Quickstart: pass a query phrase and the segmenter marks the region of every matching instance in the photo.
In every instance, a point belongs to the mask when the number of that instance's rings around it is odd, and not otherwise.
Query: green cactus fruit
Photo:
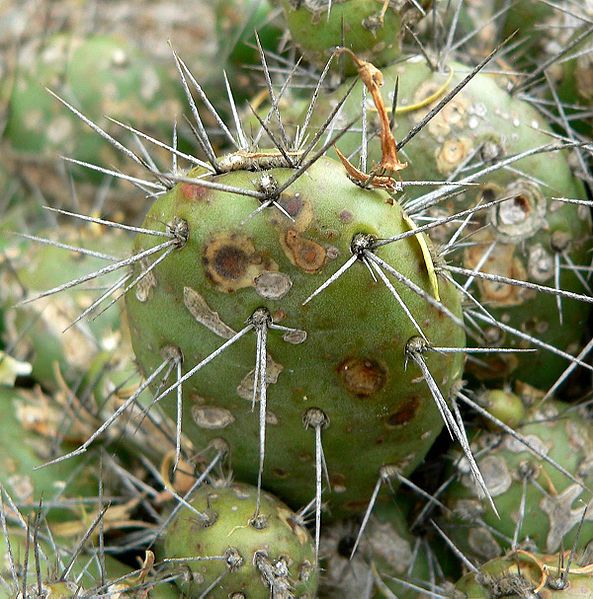
[[[51,441],[61,435],[66,437],[64,445],[72,447],[72,442],[78,441],[81,433],[75,428],[62,430],[65,408],[38,390],[28,391],[0,386],[0,409],[3,432],[0,438],[0,482],[22,512],[26,513],[37,507],[40,499],[49,504],[46,515],[49,522],[79,519],[81,507],[74,502],[71,507],[58,507],[62,499],[65,506],[68,498],[96,495],[98,484],[97,478],[87,463],[96,461],[93,456],[79,456],[70,461],[57,464],[51,468],[35,469],[55,457],[64,449]],[[50,506],[55,497],[57,506]]]
[[[115,166],[122,164],[122,155],[46,91],[47,87],[74,106],[99,126],[120,137],[128,134],[107,120],[108,116],[130,124],[160,139],[170,140],[172,135],[172,117],[182,112],[182,104],[172,78],[160,67],[147,64],[145,55],[125,40],[112,36],[95,36],[85,39],[64,35],[57,35],[48,39],[42,50],[24,53],[24,57],[34,56],[20,64],[12,92],[4,136],[8,143],[6,157],[14,170],[40,189],[45,197],[62,197],[66,187],[57,167],[57,156],[63,155],[94,164]],[[93,195],[98,183],[104,178],[105,174],[70,164],[70,170],[76,178],[89,184],[77,189],[79,196]],[[131,192],[125,185],[117,184],[120,200]]]
[[[96,354],[115,351],[122,341],[118,310],[109,310],[92,320],[83,320],[68,328],[94,301],[96,293],[87,289],[77,288],[6,311],[4,340],[8,348],[14,346],[15,358],[31,362],[33,367],[32,376],[47,389],[57,389],[63,381],[76,385]],[[20,240],[7,249],[4,259],[7,265],[0,296],[4,305],[12,306],[41,292],[103,267],[111,261],[129,251],[130,238],[120,232],[106,231],[94,226],[78,229],[72,226],[64,226],[59,229],[39,233],[43,239],[102,254],[108,258],[92,255],[84,255],[51,245],[27,239]],[[111,286],[119,279],[118,274],[107,276],[105,284]]]
[[[444,502],[451,511],[444,517],[443,526],[455,544],[468,556],[480,561],[501,555],[508,549],[515,535],[519,544],[539,552],[553,553],[563,547],[572,547],[585,507],[592,502],[591,488],[593,480],[593,437],[590,419],[576,407],[552,399],[541,404],[541,394],[534,405],[526,411],[521,424],[514,428],[539,455],[531,451],[520,440],[503,431],[475,434],[472,443],[474,452],[480,454],[478,464],[500,515],[500,519],[484,504],[477,489],[465,472],[464,459],[457,463],[458,478],[447,489]],[[593,516],[588,509],[576,549],[582,549],[593,536]]]
[[[328,0],[281,0],[291,37],[306,58],[322,68],[328,60],[333,49],[338,46],[345,46],[364,59],[381,66],[391,63],[401,56],[401,43],[406,27],[410,27],[423,17],[432,4],[432,0],[422,0],[418,2],[404,2],[389,0],[378,2],[374,0],[344,0],[340,2],[332,2]],[[351,64],[346,62],[345,67],[349,73],[355,72]]]
[[[179,561],[174,568],[180,575],[175,582],[189,598],[205,596],[220,599],[231,597],[245,597],[266,599],[270,596],[278,597],[313,598],[318,584],[318,575],[312,538],[293,512],[275,497],[265,492],[258,498],[258,489],[242,483],[232,483],[227,486],[201,486],[191,501],[192,510],[183,506],[166,530],[162,553],[164,558]],[[254,513],[258,510],[258,516],[254,519]]]
[[[513,393],[509,390],[497,389],[492,389],[483,393],[481,400],[483,407],[494,417],[513,429],[526,420],[527,414],[527,409],[521,398]],[[498,429],[497,425],[491,421],[487,420],[485,424],[491,428]]]
[[[421,289],[418,295],[402,284],[394,282],[418,329],[382,282],[375,282],[358,258],[374,237],[384,238],[409,231],[410,225],[400,207],[384,192],[364,190],[349,181],[341,164],[321,158],[275,199],[276,205],[247,217],[260,203],[239,194],[218,191],[184,182],[157,200],[145,219],[144,228],[160,231],[177,231],[177,248],[153,270],[154,276],[140,293],[126,295],[134,351],[146,377],[173,358],[183,358],[183,431],[198,448],[221,436],[229,444],[234,472],[243,480],[255,481],[259,471],[261,431],[265,424],[265,451],[264,486],[296,508],[306,504],[315,492],[316,432],[319,428],[332,486],[326,497],[335,516],[364,510],[383,466],[407,474],[422,460],[442,426],[439,411],[417,364],[406,364],[406,356],[422,354],[416,343],[419,327],[434,346],[464,347],[458,295],[445,280],[431,276],[432,267],[422,250],[424,238],[411,236],[376,250],[378,255]],[[260,170],[267,163],[285,161],[278,153],[261,152],[250,156],[239,154],[222,159],[221,164],[243,164],[254,170],[236,170],[217,176],[214,184],[247,191],[277,189],[294,174],[289,167]],[[445,397],[461,371],[462,354],[426,352],[422,358]],[[267,329],[267,396],[254,415],[251,404],[261,398],[262,384],[254,393],[256,360],[256,338]],[[195,366],[226,341],[225,351],[201,372],[189,374]],[[307,302],[308,298],[349,259],[352,268]],[[138,252],[154,246],[158,238],[140,233],[135,248]],[[167,388],[164,408],[173,416],[177,410],[175,395]],[[434,302],[437,294],[449,311],[447,316]],[[351,468],[364,455],[364,468]],[[257,331],[246,337],[246,322]]]
[[[479,182],[480,186],[466,188],[463,193],[451,194],[456,188],[435,184],[434,189],[411,185],[405,188],[406,207],[413,215],[441,218],[484,203],[508,197],[508,201],[473,214],[461,237],[469,242],[450,247],[445,258],[454,266],[569,291],[587,295],[589,285],[576,269],[590,265],[591,219],[588,207],[564,202],[556,198],[587,199],[583,186],[572,174],[566,156],[558,151],[536,154],[504,165],[504,161],[550,143],[551,137],[539,114],[527,103],[508,94],[503,81],[488,74],[477,74],[402,150],[401,157],[409,166],[397,173],[406,181],[443,181],[451,177],[456,181]],[[577,354],[590,306],[582,301],[556,297],[551,294],[485,279],[478,276],[469,289],[498,321],[559,350],[573,355]],[[451,64],[445,72],[433,72],[420,57],[385,69],[382,92],[386,107],[391,107],[396,77],[399,83],[395,136],[400,141],[467,75],[469,69],[457,63]],[[470,364],[470,372],[481,380],[500,380],[511,376],[543,388],[551,386],[567,366],[566,357],[541,349],[535,354],[495,354]],[[486,326],[483,343],[490,346],[517,347],[539,347],[501,327]],[[343,107],[335,126],[348,122],[360,113],[361,91],[359,82]],[[460,228],[458,220],[428,231],[434,242],[444,247]],[[361,133],[347,132],[337,144],[345,155],[355,154],[361,144]],[[372,138],[368,145],[368,170],[381,159],[379,142]],[[375,110],[368,97],[369,139],[377,128]],[[344,95],[347,84],[324,101],[330,106]],[[329,109],[315,116],[317,127]],[[463,284],[469,275],[467,271],[458,277]]]
[[[545,555],[522,552],[516,552],[505,557],[497,558],[487,562],[476,571],[468,574],[458,581],[453,592],[449,596],[453,599],[489,599],[507,597],[553,599],[587,599],[593,596],[593,569],[591,564],[569,563],[569,551],[562,554]]]
[[[409,588],[397,581],[401,580],[413,584],[429,579],[429,571],[428,560],[425,548],[420,545],[420,539],[415,538],[409,531],[405,516],[398,504],[392,502],[381,506],[374,512],[365,530],[364,537],[353,556],[352,554],[361,523],[351,520],[339,521],[325,528],[321,538],[320,552],[323,575],[320,580],[320,597],[327,599],[358,599],[364,596],[376,598],[390,596],[386,589],[400,599],[417,599],[419,591]],[[372,594],[366,594],[370,579],[374,590]]]

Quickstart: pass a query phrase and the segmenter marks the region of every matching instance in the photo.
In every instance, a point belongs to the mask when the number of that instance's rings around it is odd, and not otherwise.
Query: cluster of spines
[[[158,173],[156,185],[153,181],[146,181],[140,182],[136,180],[135,182],[149,187],[153,189],[158,193],[170,185],[175,181],[182,182],[187,182],[193,184],[198,182],[194,179],[188,179],[174,172],[172,173]],[[218,161],[215,154],[211,153],[208,140],[204,137],[205,129],[198,122],[196,129],[200,140],[200,144],[205,151],[206,159],[208,161],[201,164],[210,170],[213,169],[215,173],[219,167]],[[161,255],[162,256],[168,255],[167,252],[175,250],[173,249],[184,243],[184,238],[178,229],[175,233],[175,231],[171,230],[168,241],[162,243],[169,245],[158,246],[160,250],[154,250],[154,254],[161,250],[164,250]],[[119,288],[123,288],[125,292],[129,291],[136,285],[141,282],[143,278],[148,276],[154,267],[154,262],[148,267],[144,268],[141,272],[142,276],[141,278],[128,276],[123,282],[119,281]],[[170,356],[166,356],[163,363],[164,365],[154,377],[157,381],[160,374],[167,373],[171,374],[174,371],[179,372],[178,368],[179,362],[179,357],[175,358]],[[269,122],[278,117],[278,122],[281,123],[279,111],[277,110],[278,100],[278,96],[272,90],[272,88],[270,84],[271,96],[271,101],[273,106],[268,119],[262,119],[264,123],[267,121]],[[570,138],[569,140],[562,140],[557,146],[559,147],[553,149],[567,148],[576,147],[577,149],[585,144]],[[341,132],[335,134],[335,130],[332,137],[328,135],[326,143],[322,147],[323,152],[318,152],[315,157],[319,156],[332,145],[337,141]],[[571,296],[560,289],[546,288],[545,290],[543,286],[537,286],[537,288],[533,287],[539,292],[548,292],[553,293],[560,297],[563,296],[569,297]],[[568,358],[571,361],[570,370],[579,365],[589,366],[584,362],[583,363],[584,354],[576,360]],[[260,191],[261,195],[258,199],[263,200],[263,204],[268,203],[268,205],[274,206],[274,200],[272,196],[266,197],[265,192]],[[125,267],[137,260],[141,260],[145,256],[139,257],[135,256],[128,259],[124,260],[117,266]],[[389,473],[385,472],[379,480],[377,484],[377,489],[380,489],[382,483],[388,481],[393,473]],[[286,154],[284,158],[290,164],[292,160],[286,148],[283,148],[282,144],[279,144],[278,152],[282,153],[283,149]],[[261,129],[269,134],[272,133],[270,137],[273,141],[278,139],[269,127],[268,124]],[[414,359],[414,357],[421,360],[421,351],[410,351],[410,358]],[[455,218],[469,218],[475,211],[470,210],[465,214],[455,215]],[[244,139],[246,142],[246,137],[244,132],[239,133],[241,130],[239,125],[237,128],[237,137],[239,140]],[[426,230],[442,225],[442,223],[435,221],[425,226]],[[259,365],[260,369],[264,371],[263,380],[265,380],[265,360],[260,360],[256,363]],[[127,407],[133,405],[135,399],[126,404],[125,408],[117,412],[117,416],[121,415]],[[511,282],[500,277],[496,277],[496,281],[503,284],[507,284]],[[488,277],[474,271],[473,273],[464,273],[470,276],[483,276],[484,279]],[[539,152],[544,152],[552,148],[538,148],[533,150],[534,153]],[[242,150],[247,150],[249,146],[244,146],[240,140],[237,146]],[[590,301],[586,296],[579,294],[579,299]],[[323,133],[319,135],[315,134],[316,142],[323,137]],[[99,434],[103,432],[108,426],[99,427]],[[236,137],[227,129],[227,135],[234,139]],[[523,82],[518,88],[526,88],[526,82]],[[458,395],[459,398],[466,397],[461,391]],[[115,421],[115,417],[112,421],[111,418],[107,421],[108,425]],[[174,149],[173,153],[174,157],[180,154]],[[199,183],[205,187],[210,186],[205,182]],[[447,348],[434,348],[441,351],[445,351]],[[265,385],[261,385],[260,392],[265,389]],[[175,159],[173,171],[176,171],[176,161]],[[135,155],[134,161],[138,162],[138,156]],[[566,201],[580,201],[572,198]],[[321,426],[313,428],[317,431],[317,428],[321,431]],[[177,441],[178,449],[181,445],[180,441]],[[155,175],[154,169],[150,169],[153,175]],[[459,423],[459,419],[450,421]],[[238,113],[238,111],[234,109],[233,114]],[[306,172],[306,168],[302,168],[302,172]],[[105,272],[110,272],[109,270],[105,270],[99,274]],[[179,376],[177,381],[181,381],[181,376]],[[442,100],[448,100],[451,98],[447,97]],[[99,435],[94,435],[92,439],[96,438]],[[197,114],[197,110],[195,110],[193,115]],[[478,317],[479,313],[474,315],[474,317]],[[511,281],[514,283],[520,284],[519,282]],[[109,294],[105,294],[105,298],[107,298]],[[460,427],[460,433],[464,428]],[[317,500],[318,506],[321,500]],[[239,190],[228,190],[236,192]],[[284,88],[288,89],[288,85],[283,87],[286,87]],[[309,150],[310,153],[314,145]],[[160,394],[156,394],[158,399]],[[180,451],[178,450],[178,460]],[[327,125],[331,122],[330,118]],[[335,116],[336,110],[332,116]],[[496,323],[500,325],[505,323]],[[535,76],[531,79],[535,80]],[[586,200],[582,200],[586,204]],[[85,449],[88,445],[84,445]],[[446,102],[442,104],[445,106]],[[363,132],[365,128],[363,125]],[[116,174],[115,172],[110,174]],[[180,434],[178,433],[178,439]],[[189,97],[189,92],[187,92]],[[370,514],[370,509],[368,513]]]

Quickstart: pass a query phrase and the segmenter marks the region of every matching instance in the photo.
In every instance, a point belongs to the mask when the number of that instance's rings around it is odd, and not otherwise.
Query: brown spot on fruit
[[[501,202],[490,209],[490,219],[498,233],[498,239],[504,243],[514,243],[532,236],[544,226],[547,207],[547,202],[538,184],[527,180],[519,179],[508,185],[503,191],[503,197],[510,197],[508,201]]]
[[[337,486],[345,487],[346,482],[346,478],[343,474],[339,473],[335,473],[331,475],[330,474],[330,479],[332,486],[332,487]]]
[[[234,280],[238,279],[244,274],[248,261],[247,254],[241,248],[231,245],[220,247],[216,253],[214,263],[214,267],[219,275],[224,278]]]
[[[300,213],[303,208],[303,201],[300,193],[291,194],[283,193],[279,199],[278,203],[285,211],[288,214],[293,218],[296,218]]]
[[[193,185],[189,183],[182,183],[179,188],[179,192],[182,199],[189,201],[204,201],[208,198],[209,190],[203,186]]]
[[[381,390],[384,386],[386,381],[387,375],[385,368],[376,361],[366,358],[349,358],[341,362],[338,368],[338,373],[341,381],[345,388],[351,393],[359,397],[368,397]]]
[[[471,139],[463,137],[462,138],[450,139],[446,141],[441,147],[435,150],[436,165],[439,172],[443,174],[449,174],[455,170],[469,155],[473,146]]]
[[[411,396],[403,404],[386,417],[386,423],[388,427],[393,428],[404,425],[411,421],[416,415],[421,403],[418,396]]]
[[[277,271],[277,265],[269,258],[256,251],[251,239],[241,234],[229,233],[223,233],[210,240],[207,244],[204,251],[203,260],[207,275],[221,291],[230,292],[243,288],[255,285],[255,279],[262,273],[266,271]]]
[[[197,406],[192,406],[191,411],[194,422],[201,428],[212,430],[225,428],[234,422],[235,418],[228,409],[212,406],[203,407]]]
[[[285,470],[277,467],[272,469],[273,475],[277,477],[283,479],[288,477],[289,473]]]
[[[340,221],[344,223],[348,223],[352,222],[353,218],[353,214],[350,211],[346,210],[342,210],[339,214]]]
[[[303,238],[295,229],[288,229],[285,234],[284,241],[285,250],[288,257],[294,265],[309,273],[314,273],[319,271],[324,265],[326,258],[326,250],[319,244],[311,240]]]

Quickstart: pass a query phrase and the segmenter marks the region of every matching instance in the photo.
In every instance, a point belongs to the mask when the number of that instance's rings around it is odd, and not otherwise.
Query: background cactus
[[[223,527],[238,523],[249,542],[259,537],[253,523],[279,505],[271,490],[295,510],[289,519],[305,542],[311,587],[273,583],[288,560],[252,563],[246,582],[264,596],[432,596],[458,598],[502,596],[588,596],[590,592],[590,444],[590,279],[589,102],[578,90],[575,64],[588,64],[588,3],[494,2],[236,2],[237,21],[226,20],[231,3],[166,2],[108,5],[93,14],[92,4],[59,0],[48,7],[45,20],[32,1],[0,8],[0,131],[4,132],[0,218],[3,341],[0,365],[8,443],[0,470],[0,521],[4,546],[1,594],[35,596],[51,589],[54,595],[176,597],[197,589],[197,596],[252,596],[226,585],[237,580],[212,549],[189,548],[181,562],[166,560],[177,544],[178,521],[199,517],[189,506],[252,483],[244,511],[225,499],[219,506]],[[141,68],[163,73],[153,104],[137,104],[142,85],[117,86],[119,66],[112,63],[80,88],[54,86],[74,111],[47,95],[49,111],[79,131],[76,110],[89,116],[86,126],[47,154],[22,154],[17,144],[28,142],[13,118],[37,122],[20,76],[59,40],[78,40],[67,48],[94,47],[93,61],[104,55],[93,44],[122,34],[123,44],[144,56]],[[39,164],[56,164],[57,153],[83,161],[90,146],[103,148],[91,172],[71,164],[75,179],[40,175]],[[85,333],[74,346],[85,357],[74,365],[58,330],[66,301],[77,307],[66,320]],[[25,482],[49,489],[87,462],[94,466],[59,494],[22,496]],[[100,107],[115,91],[127,108],[122,114]],[[219,549],[229,545],[214,525],[202,530]],[[52,138],[52,121],[33,129],[35,143]],[[8,235],[15,230],[47,238],[43,245]],[[73,213],[56,215],[38,207],[47,201]],[[541,36],[535,13],[543,10],[550,35]],[[531,526],[542,513],[554,513],[549,526]],[[523,15],[518,34],[504,42],[518,14]],[[67,67],[84,73],[83,54]],[[103,111],[125,122],[123,128],[103,119]],[[411,33],[400,27],[410,13],[415,16]],[[497,558],[481,550],[494,538]],[[80,558],[100,567],[77,569]],[[359,576],[343,590],[350,569]],[[105,256],[80,256],[87,247]],[[11,538],[18,554],[5,551]],[[59,243],[79,248],[70,255]],[[34,565],[44,563],[38,582]]]

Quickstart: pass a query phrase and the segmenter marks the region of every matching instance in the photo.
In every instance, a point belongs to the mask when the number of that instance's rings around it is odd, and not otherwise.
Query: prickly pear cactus
[[[49,38],[41,50],[36,43],[22,53],[11,91],[6,123],[3,134],[6,144],[3,153],[10,168],[48,199],[63,199],[68,183],[60,156],[110,168],[122,165],[122,156],[92,129],[64,107],[47,89],[82,112],[92,121],[123,140],[129,132],[108,120],[106,115],[140,129],[146,134],[168,139],[172,136],[172,116],[181,112],[181,99],[173,79],[161,66],[148,63],[146,56],[130,42],[115,36],[92,36],[88,38],[60,34]],[[70,163],[68,169],[76,179],[85,183],[76,188],[77,196],[88,206],[95,198],[98,183],[107,178],[105,173]],[[125,185],[116,184],[120,195],[109,199],[126,200],[128,204],[135,203]]]
[[[519,551],[506,557],[491,560],[475,571],[463,577],[455,586],[456,591],[452,596],[456,599],[490,599],[494,597],[518,597],[522,598],[539,597],[543,599],[585,599],[593,596],[593,569],[591,564],[570,563],[569,551],[563,554],[543,555]]]
[[[343,0],[339,2],[332,2],[328,0],[281,0],[283,6],[292,40],[307,59],[320,66],[324,65],[329,58],[332,49],[338,46],[345,46],[366,60],[370,60],[379,66],[388,64],[400,56],[402,38],[405,33],[405,27],[411,27],[426,14],[426,10],[430,8],[433,0],[423,0],[419,2],[402,2],[398,0],[387,0],[382,3],[371,0]]]
[[[519,419],[521,409],[519,397],[508,392],[486,392],[484,400],[490,412],[515,431],[517,436],[501,431],[476,433],[472,442],[474,452],[481,455],[478,464],[500,515],[496,515],[482,503],[479,492],[464,471],[466,467],[462,458],[458,465],[458,479],[450,485],[445,494],[445,504],[450,511],[445,518],[446,529],[451,538],[466,555],[480,560],[493,558],[504,553],[513,542],[539,552],[552,553],[573,544],[583,515],[585,520],[580,531],[577,549],[584,549],[593,534],[590,511],[591,494],[593,437],[590,420],[584,411],[550,398],[541,404],[541,394],[535,396],[535,404],[529,408],[525,407],[523,416]]]
[[[7,527],[5,534],[0,535],[0,575],[5,583],[0,589],[0,599],[29,599],[33,597],[47,599],[70,599],[77,596],[81,597],[106,596],[118,599],[122,597],[160,599],[174,599],[180,597],[174,587],[142,572],[139,574],[109,555],[100,555],[80,550],[71,561],[71,548],[47,539],[44,534],[32,529],[24,530],[17,526]]]
[[[413,235],[377,251],[382,263],[392,264],[420,292],[395,282],[404,310],[385,284],[374,282],[363,262],[357,259],[373,239],[402,234],[411,229],[400,207],[384,192],[363,190],[349,181],[340,163],[321,158],[274,200],[275,205],[249,216],[261,204],[245,195],[278,189],[294,174],[288,167],[265,169],[266,161],[284,162],[279,154],[248,157],[239,154],[222,160],[235,168],[213,181],[239,193],[228,193],[189,184],[178,185],[154,204],[143,226],[161,233],[177,231],[178,246],[136,293],[127,295],[127,308],[135,354],[147,377],[173,354],[183,358],[183,431],[198,447],[220,437],[230,445],[232,466],[238,476],[254,482],[258,476],[265,428],[264,485],[295,506],[306,504],[315,491],[316,432],[319,428],[332,487],[332,514],[363,510],[383,466],[408,473],[420,462],[442,425],[440,414],[417,364],[408,363],[420,330],[432,344],[463,347],[459,297],[449,284],[435,274],[420,245],[426,241]],[[461,373],[462,354],[426,352],[422,358],[444,396]],[[237,341],[201,372],[191,373],[207,356],[232,339]],[[309,297],[349,260],[352,269],[313,298]],[[268,402],[258,407],[259,417],[252,413],[251,403],[264,400],[256,374],[266,377]],[[156,237],[140,234],[136,242],[137,253],[154,246]],[[267,363],[257,358],[256,340],[264,330],[267,338],[266,352],[257,344]],[[172,416],[178,409],[173,393],[164,407]],[[350,469],[364,451],[365,468]],[[438,296],[448,312],[439,311]],[[243,165],[255,170],[238,170]]]
[[[591,218],[588,206],[569,202],[586,196],[582,185],[571,172],[566,152],[537,153],[538,149],[547,147],[554,142],[539,113],[526,102],[513,97],[505,90],[506,80],[479,73],[427,123],[421,134],[411,138],[401,150],[409,165],[399,173],[408,184],[405,188],[406,208],[415,216],[437,219],[493,202],[489,207],[427,231],[435,243],[439,245],[443,256],[452,266],[465,270],[451,272],[463,284],[470,279],[472,296],[487,308],[493,317],[504,325],[484,327],[483,345],[505,347],[542,347],[542,342],[558,352],[542,349],[536,354],[499,354],[469,363],[470,372],[481,380],[499,380],[511,376],[543,388],[549,387],[567,366],[567,359],[577,353],[582,341],[583,326],[589,314],[589,304],[520,286],[524,282],[589,295],[589,286],[578,269],[588,266],[591,243]],[[451,63],[442,71],[432,71],[419,56],[404,62],[384,69],[383,97],[387,108],[392,105],[396,77],[399,82],[395,121],[397,138],[402,141],[470,71],[460,63]],[[378,129],[377,112],[367,99],[367,139],[363,141],[359,132],[347,132],[337,144],[344,155],[353,155],[368,143],[368,165],[380,162],[379,142],[372,137]],[[334,122],[338,127],[360,113],[361,84],[356,85]],[[324,101],[325,108],[314,119],[318,124],[345,93],[348,83]],[[434,181],[433,188],[414,185],[414,181]],[[496,277],[511,279],[517,283],[509,286]],[[454,188],[464,183],[478,186]]]
[[[176,563],[173,567],[184,574],[177,579],[177,584],[189,598],[207,596],[213,599],[225,599],[229,597],[249,597],[255,599],[273,597],[313,598],[318,584],[318,574],[313,540],[296,515],[275,497],[265,492],[259,496],[256,488],[240,483],[232,483],[226,486],[202,486],[187,507],[183,507],[167,528],[162,553],[163,558]]]
[[[0,183],[0,261],[6,346],[0,354],[0,384],[41,385],[44,392],[14,391],[1,421],[9,427],[0,467],[0,544],[31,530],[28,550],[16,539],[12,557],[1,551],[0,596],[11,597],[255,597],[436,597],[490,599],[591,597],[591,426],[586,408],[549,399],[564,380],[566,396],[579,396],[567,375],[578,366],[591,370],[582,342],[589,337],[591,227],[589,195],[579,180],[589,181],[589,96],[576,97],[590,73],[575,70],[588,56],[586,32],[588,3],[354,0],[274,0],[277,10],[252,0],[220,2],[217,60],[201,44],[171,66],[184,87],[175,89],[127,52],[113,51],[113,37],[61,43],[53,21],[80,2],[57,0],[49,6],[47,44],[37,65],[29,48],[41,18],[28,19],[39,3],[28,0],[13,10],[0,9],[0,131],[7,125],[2,155],[19,180],[18,194]],[[133,251],[104,234],[72,236],[61,227],[40,256],[4,239],[7,229],[39,231],[20,187],[55,202],[69,199],[62,177],[51,181],[44,168],[59,153],[101,164],[88,193],[71,194],[98,231],[98,225],[124,226],[104,200],[109,177],[119,178],[114,195],[136,235]],[[118,12],[129,43],[153,56],[171,52],[164,39],[199,41],[215,11],[145,0],[102,5],[86,30],[106,30],[105,14]],[[33,103],[30,80],[49,85],[96,124],[88,144],[66,111]],[[15,53],[14,71],[3,35],[17,16],[30,26]],[[239,74],[237,62],[253,60],[260,53],[234,41],[251,39],[256,20],[267,59]],[[125,295],[126,309],[100,326],[92,317]],[[156,135],[160,141],[117,127],[104,112]],[[485,61],[519,15],[521,32]],[[544,12],[550,35],[542,35],[527,9]],[[283,10],[290,28],[281,36],[268,24]],[[183,119],[175,100],[183,88],[192,118]],[[550,390],[545,395],[518,385],[517,376]],[[53,333],[75,321],[76,341]],[[121,329],[129,319],[136,364]],[[36,299],[25,309],[5,311],[4,304]],[[414,493],[409,515],[393,508]],[[117,569],[108,554],[121,552],[128,565]],[[475,390],[475,385],[503,381],[505,389]],[[160,28],[138,40],[156,14]],[[72,423],[60,448],[61,418]],[[59,29],[81,21],[76,8]],[[132,163],[130,168],[102,141],[108,141]],[[317,73],[339,44],[332,68]],[[196,135],[199,148],[186,148],[188,131]],[[463,456],[451,447],[447,432],[462,444]],[[31,467],[54,457],[54,463],[31,474]],[[75,259],[69,260],[61,242],[73,246]],[[182,13],[183,27],[166,29]],[[41,517],[32,513],[42,491]],[[227,69],[232,92],[217,66]],[[83,246],[100,254],[81,256]]]
[[[65,292],[58,297],[53,297],[14,307],[18,302],[26,302],[38,293],[58,286],[77,276],[83,276],[116,260],[117,256],[129,252],[130,240],[125,235],[101,231],[93,226],[82,228],[63,226],[57,235],[55,230],[44,230],[32,239],[27,238],[11,243],[4,256],[6,268],[2,276],[1,302],[13,308],[6,313],[4,339],[6,346],[13,348],[13,357],[31,362],[33,377],[47,388],[56,389],[63,380],[73,385],[85,373],[96,356],[104,352],[113,353],[122,343],[121,319],[117,310],[109,310],[90,321],[77,319],[93,302],[94,292],[79,288]],[[117,274],[106,278],[106,283],[113,285],[118,279]],[[63,244],[67,247],[58,247],[47,243]]]

